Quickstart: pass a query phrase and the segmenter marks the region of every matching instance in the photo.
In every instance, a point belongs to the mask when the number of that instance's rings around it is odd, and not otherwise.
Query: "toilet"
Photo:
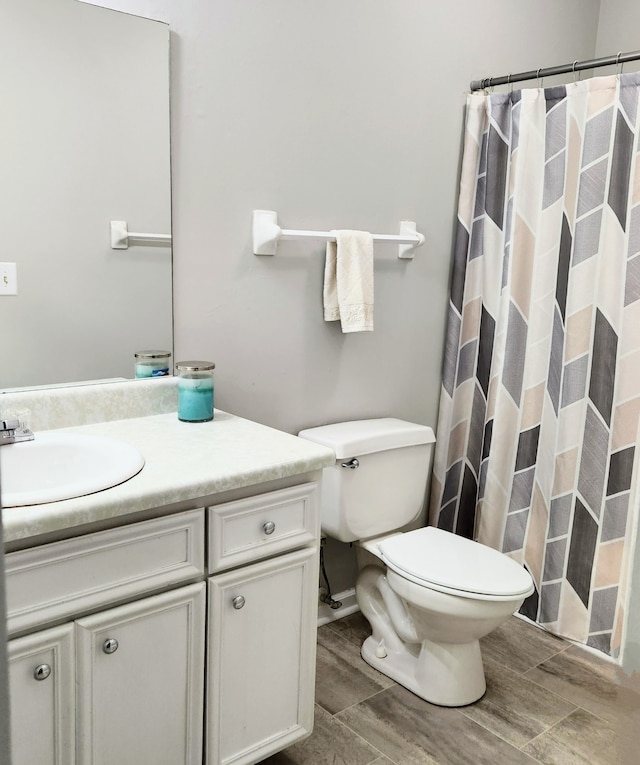
[[[434,704],[453,707],[471,704],[484,694],[486,687],[479,641],[514,613],[534,590],[532,578],[525,568],[504,554],[486,546],[435,527],[421,528],[403,533],[399,530],[417,517],[423,507],[435,436],[431,428],[393,418],[380,418],[339,423],[302,430],[298,436],[332,448],[337,462],[323,471],[321,487],[321,522],[323,534],[344,542],[356,542],[374,563],[361,569],[355,588],[358,606],[371,625],[372,631],[360,650],[366,662],[422,698]]]

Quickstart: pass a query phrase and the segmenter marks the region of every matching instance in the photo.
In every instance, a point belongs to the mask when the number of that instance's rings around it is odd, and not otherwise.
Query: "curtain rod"
[[[620,65],[631,61],[640,60],[640,51],[634,51],[591,60],[578,61],[568,64],[544,68],[497,77],[489,77],[479,80],[475,80],[470,83],[470,90],[475,91],[498,85],[511,84],[511,83],[568,73],[610,65]]]

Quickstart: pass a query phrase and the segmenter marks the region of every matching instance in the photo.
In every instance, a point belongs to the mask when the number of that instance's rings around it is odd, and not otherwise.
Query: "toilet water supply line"
[[[326,543],[326,537],[322,537],[320,545],[320,568],[326,587],[326,591],[321,591],[319,598],[321,602],[327,604],[331,609],[336,610],[342,606],[342,602],[334,599],[331,595],[331,587],[326,572],[324,560],[324,547]]]

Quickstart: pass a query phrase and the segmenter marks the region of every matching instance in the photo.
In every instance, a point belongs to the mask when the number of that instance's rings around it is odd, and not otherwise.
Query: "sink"
[[[136,448],[127,443],[113,438],[93,435],[65,434],[45,431],[37,433],[33,441],[4,445],[0,448],[1,488],[2,507],[17,507],[51,502],[83,496],[107,489],[129,480],[144,467],[144,458]]]

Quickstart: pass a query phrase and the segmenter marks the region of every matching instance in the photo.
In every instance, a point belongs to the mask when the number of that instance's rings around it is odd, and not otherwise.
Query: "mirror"
[[[130,241],[128,249],[111,248],[110,221],[126,221],[131,232],[170,235],[169,30],[166,24],[71,0],[6,0],[0,26],[0,91],[3,95],[0,128],[0,389],[134,376],[134,352],[149,349],[172,350],[172,277],[170,236],[165,243]],[[18,292],[11,295],[14,265]]]

